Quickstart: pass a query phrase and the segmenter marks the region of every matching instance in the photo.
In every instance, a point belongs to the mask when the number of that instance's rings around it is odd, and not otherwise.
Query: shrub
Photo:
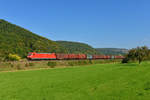
[[[13,54],[9,54],[6,58],[5,56],[5,60],[10,61],[17,61],[21,60],[21,57],[17,56],[19,55]]]
[[[21,68],[20,64],[17,64],[16,66],[17,70],[21,70]]]
[[[34,63],[29,63],[28,66],[34,66]],[[26,67],[27,67],[27,66],[26,65]]]
[[[82,65],[82,61],[78,61],[78,65]]]
[[[25,63],[25,67],[29,67],[29,63]]]
[[[83,65],[86,65],[90,63],[87,61],[83,61]]]
[[[122,61],[122,63],[128,63],[129,61],[129,59],[128,58],[124,58]]]
[[[0,61],[3,61],[3,59],[4,58],[0,57]]]
[[[70,66],[74,66],[75,64],[75,62],[71,61],[72,62],[68,62],[69,67]]]
[[[92,64],[92,62],[90,62],[87,60],[81,60],[77,61],[72,61],[68,62],[68,64],[69,66],[82,65]]]
[[[89,64],[93,64],[92,60],[89,60]]]
[[[58,64],[55,62],[49,62],[46,64],[52,68],[53,68]]]
[[[13,68],[14,66],[14,64],[10,64],[10,67]]]

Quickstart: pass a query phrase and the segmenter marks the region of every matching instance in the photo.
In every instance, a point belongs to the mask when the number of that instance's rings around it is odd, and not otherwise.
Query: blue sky
[[[150,0],[1,0],[0,5],[0,18],[21,26],[35,33],[48,38],[52,40],[62,40],[75,41],[87,43],[95,47],[103,47],[126,48],[132,48],[138,46],[145,45],[150,46]]]

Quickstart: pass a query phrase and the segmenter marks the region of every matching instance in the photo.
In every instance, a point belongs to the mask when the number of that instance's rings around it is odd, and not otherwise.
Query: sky
[[[3,19],[20,26],[25,28],[37,34],[45,37],[52,40],[56,40],[75,41],[80,42],[87,43],[92,46],[98,48],[128,48],[126,49],[133,48],[139,46],[146,45],[150,47],[150,0],[0,0],[0,19]]]

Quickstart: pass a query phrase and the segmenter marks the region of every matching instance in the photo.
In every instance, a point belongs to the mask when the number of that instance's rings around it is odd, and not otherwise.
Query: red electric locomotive
[[[27,58],[30,60],[49,60],[56,59],[56,54],[54,53],[40,53],[32,52],[28,54]]]

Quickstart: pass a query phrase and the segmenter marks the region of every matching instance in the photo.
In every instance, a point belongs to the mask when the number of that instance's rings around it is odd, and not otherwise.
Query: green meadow
[[[81,66],[74,66],[66,68],[57,68],[37,70],[22,71],[12,72],[0,72],[0,100],[150,100],[150,62],[144,62],[140,65],[136,64],[137,63],[123,64],[100,64]]]

